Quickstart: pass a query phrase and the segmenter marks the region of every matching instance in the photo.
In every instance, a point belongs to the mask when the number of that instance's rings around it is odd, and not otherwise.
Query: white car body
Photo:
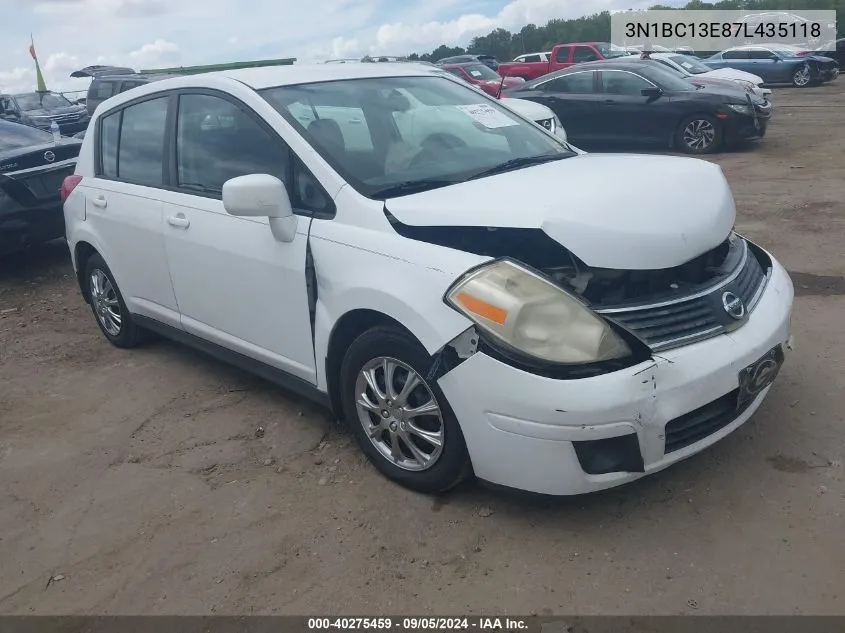
[[[695,64],[699,60],[692,59],[686,60],[677,58],[684,56],[673,53],[658,52],[650,54],[650,58],[665,63],[678,71],[695,77],[712,78],[730,80],[751,88],[757,96],[768,98],[772,91],[762,87],[764,82],[761,77],[741,70],[729,68],[714,69],[699,73],[691,73],[684,64]]]
[[[368,194],[294,123],[309,114],[284,115],[259,92],[324,89],[365,78],[406,86],[431,74],[408,64],[327,65],[227,71],[162,80],[113,97],[97,107],[79,157],[74,182],[63,187],[67,240],[81,287],[103,329],[116,305],[123,315],[114,338],[135,322],[211,352],[322,401],[363,413],[385,446],[385,433],[408,433],[418,409],[381,409],[389,429],[360,397],[342,389],[345,363],[366,335],[384,340],[379,328],[388,323],[425,362],[418,370],[424,389],[442,392],[438,412],[456,424],[441,440],[442,455],[465,441],[466,460],[478,478],[503,486],[556,495],[578,494],[619,485],[662,469],[713,444],[743,424],[759,406],[770,389],[771,366],[757,362],[772,350],[788,347],[793,288],[785,269],[761,249],[733,236],[735,210],[732,194],[719,166],[697,159],[641,155],[565,155],[565,146],[505,112],[489,96],[472,115],[477,133],[505,123],[520,140],[563,152],[559,159],[416,193]],[[293,210],[280,180],[253,172],[224,182],[221,194],[181,185],[182,162],[166,168],[179,140],[175,102],[190,97],[231,104],[255,122],[297,165],[290,200],[314,199],[314,187],[323,192],[320,211]],[[588,288],[608,268],[627,276],[725,256],[734,271],[708,282],[707,289],[630,307],[587,303],[553,272],[565,266]],[[645,334],[629,320],[666,310],[703,311],[718,324],[690,333]],[[515,328],[529,308],[535,312],[506,340],[562,358],[590,346],[594,333],[607,361],[549,362],[500,343],[489,321]],[[161,146],[131,123],[117,155],[114,139],[150,105],[170,108]],[[393,470],[373,456],[362,421],[346,418],[371,460],[407,486],[436,472],[445,457],[425,471]],[[743,408],[688,425],[715,403],[733,403],[743,369],[755,363]],[[195,120],[186,104],[185,115],[195,134],[223,134],[234,119],[199,112]],[[517,306],[512,313],[476,298],[473,282],[489,289],[499,273],[513,275],[493,301]],[[367,123],[338,104],[321,112],[351,130]],[[220,156],[199,155],[209,171],[232,154],[232,143],[220,145]],[[625,444],[624,464],[607,469],[594,460],[621,455],[612,437]],[[396,122],[412,138],[417,120],[429,126],[438,113]],[[473,316],[443,299],[448,295],[484,311],[485,317]],[[147,176],[169,184],[144,185],[130,174],[145,167]],[[103,286],[101,257],[120,293]],[[358,382],[378,372],[350,365]],[[498,259],[503,254],[525,261],[530,268]],[[362,152],[365,136],[346,141]],[[404,454],[395,463],[416,463]],[[387,354],[373,351],[377,364]]]
[[[536,53],[526,53],[518,56],[514,58],[513,63],[537,62],[545,62],[549,61],[551,52],[538,52]]]
[[[504,105],[523,117],[538,124],[565,142],[567,141],[567,136],[564,127],[558,118],[550,108],[539,103],[524,99],[503,97],[499,100]]]

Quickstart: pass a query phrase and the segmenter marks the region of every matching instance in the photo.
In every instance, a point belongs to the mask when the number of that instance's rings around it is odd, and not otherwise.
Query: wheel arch
[[[392,327],[407,335],[424,349],[421,340],[398,320],[382,312],[367,308],[356,308],[345,313],[337,320],[329,335],[325,359],[325,365],[326,385],[330,400],[332,411],[338,418],[342,417],[342,404],[340,400],[340,375],[341,365],[346,351],[351,343],[363,333],[376,327],[383,326]]]
[[[75,265],[76,275],[77,281],[81,292],[86,302],[89,301],[88,291],[84,279],[85,268],[88,261],[94,254],[100,254],[93,245],[83,240],[76,243],[73,250],[73,257]]]

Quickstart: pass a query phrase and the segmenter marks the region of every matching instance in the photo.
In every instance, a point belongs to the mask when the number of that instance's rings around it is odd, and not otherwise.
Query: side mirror
[[[230,179],[224,183],[222,190],[222,199],[224,207],[230,215],[244,217],[268,217],[272,233],[277,240],[285,242],[292,242],[296,234],[297,218],[294,214],[284,183],[276,177],[266,174],[251,174]]]
[[[653,87],[651,88],[646,88],[641,90],[641,95],[651,99],[655,99],[661,96],[664,92],[659,88]]]

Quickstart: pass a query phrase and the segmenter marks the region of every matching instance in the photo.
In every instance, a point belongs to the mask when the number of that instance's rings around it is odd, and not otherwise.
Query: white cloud
[[[178,61],[181,57],[180,47],[174,43],[162,39],[158,39],[151,43],[145,44],[139,49],[132,51],[128,54],[129,59],[135,64],[145,67],[164,62],[173,62]]]

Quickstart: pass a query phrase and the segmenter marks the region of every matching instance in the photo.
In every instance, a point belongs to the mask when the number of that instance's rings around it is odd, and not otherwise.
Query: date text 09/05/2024
[[[307,624],[308,630],[360,630],[405,631],[431,630],[435,631],[454,630],[462,631],[475,629],[485,631],[523,630],[528,628],[527,622],[521,618],[493,617],[406,617],[400,618],[378,617],[327,617],[323,618],[309,618]]]
[[[744,22],[630,22],[625,24],[625,37],[632,38],[687,38],[691,37],[704,38],[759,38],[763,39],[784,38],[820,38],[822,31],[821,25],[816,22],[770,23],[751,24]]]

